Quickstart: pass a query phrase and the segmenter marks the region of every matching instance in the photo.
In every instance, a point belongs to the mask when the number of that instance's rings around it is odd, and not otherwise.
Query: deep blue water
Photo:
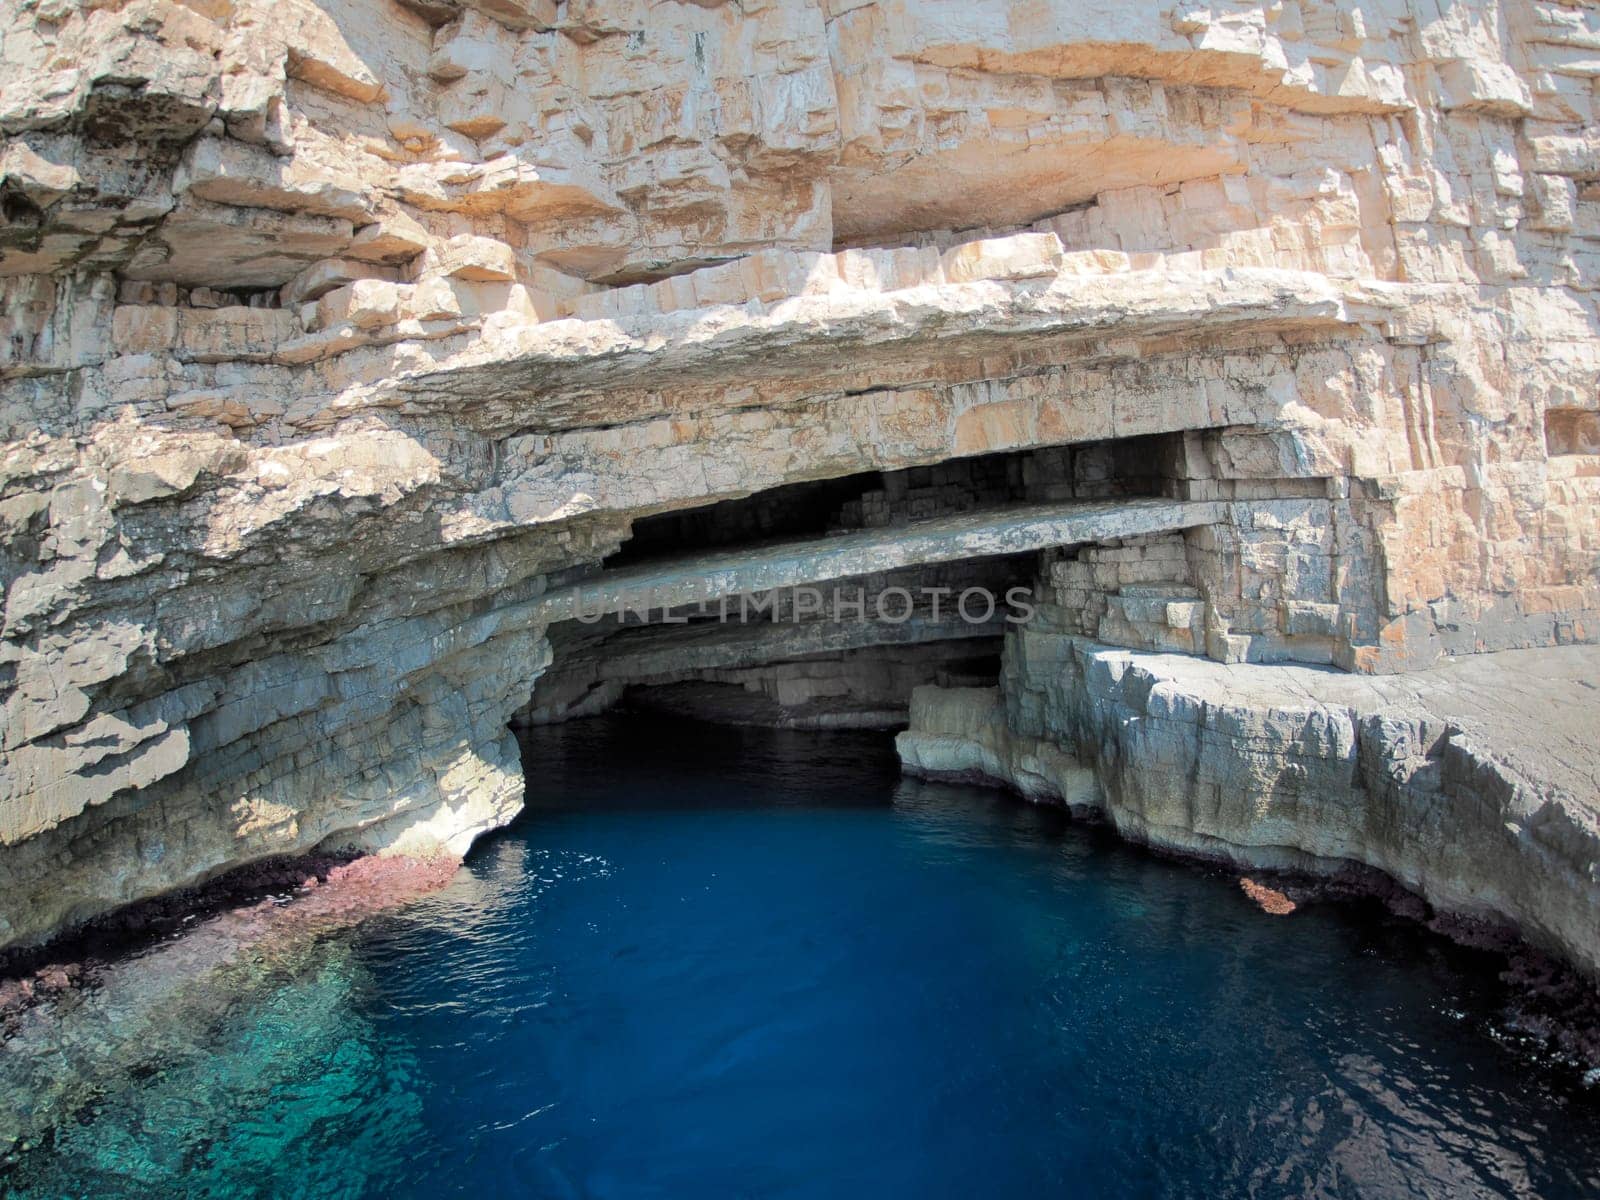
[[[645,1197],[1421,1196],[1600,1195],[1600,1101],[1499,1033],[1494,961],[1357,906],[1323,905],[1280,919],[1259,912],[1228,875],[1169,862],[992,791],[901,782],[886,738],[634,724],[622,718],[577,723],[528,738],[531,812],[480,848],[447,891],[267,970],[119,1086],[23,1157],[8,1179],[17,1194]]]

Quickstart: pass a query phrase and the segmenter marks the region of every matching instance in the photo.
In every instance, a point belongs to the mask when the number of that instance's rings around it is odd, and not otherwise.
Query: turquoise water
[[[1353,1196],[1595,1195],[1600,1188],[1600,1095],[1541,1065],[1501,1029],[1492,961],[1374,912],[1333,904],[1268,918],[1223,874],[1167,862],[991,791],[899,781],[886,738],[726,730],[603,719],[538,733],[526,745],[533,809],[510,830],[480,846],[447,890],[392,916],[180,989],[154,1025],[89,1003],[27,1067],[0,1062],[4,1085],[42,1096],[68,1070],[78,1087],[52,1101],[55,1122],[11,1154],[0,1183],[12,1195],[716,1197]]]

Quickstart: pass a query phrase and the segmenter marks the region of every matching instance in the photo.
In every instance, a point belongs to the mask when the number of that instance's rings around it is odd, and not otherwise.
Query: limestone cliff
[[[810,536],[942,515],[917,473],[1012,455],[1000,477],[944,476],[944,489],[990,506],[1150,498],[1196,505],[1180,523],[1080,530],[1029,558],[1061,634],[1233,663],[1317,663],[1367,675],[1420,670],[1446,655],[1600,640],[1600,320],[1593,291],[1600,243],[1600,7],[1585,0],[1286,0],[1268,5],[897,0],[561,0],[9,0],[0,27],[0,583],[0,946],[31,942],[95,913],[265,855],[323,846],[458,851],[521,804],[521,768],[507,726],[559,649],[586,663],[556,596],[668,515],[870,475],[804,530],[769,515],[695,519],[696,536],[731,553],[761,530]],[[623,676],[573,664],[558,703]],[[870,554],[846,572],[882,589]]]

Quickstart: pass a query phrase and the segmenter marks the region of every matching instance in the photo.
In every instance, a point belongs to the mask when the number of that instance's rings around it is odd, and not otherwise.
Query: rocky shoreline
[[[1591,871],[1600,842],[1600,812],[1590,737],[1600,718],[1591,679],[1600,653],[1588,647],[1485,654],[1388,682],[1278,666],[1220,666],[1182,656],[1132,652],[1035,629],[1011,634],[1002,682],[997,688],[919,689],[912,701],[910,728],[896,738],[904,771],[919,777],[987,782],[1104,821],[1130,842],[1239,873],[1244,892],[1266,912],[1290,915],[1298,905],[1328,899],[1369,898],[1458,942],[1505,956],[1503,976],[1519,995],[1520,1025],[1587,1069],[1600,1068],[1600,917]]]
[[[107,985],[118,970],[191,937],[208,948],[188,961],[190,971],[210,970],[266,942],[291,942],[349,926],[442,888],[460,867],[460,860],[444,854],[422,858],[348,853],[275,858],[234,869],[204,884],[145,899],[103,915],[40,946],[10,950],[0,957],[0,1044],[18,1033],[29,1010],[65,1002],[75,991]]]
[[[0,991],[0,1187],[7,1169],[52,1136],[51,1129],[65,1120],[88,1122],[101,1098],[164,1069],[162,1064],[208,1055],[207,1033],[239,1005],[268,997],[288,979],[315,979],[337,946],[326,936],[434,893],[450,883],[461,863],[451,856],[321,855],[255,863],[204,885],[129,906],[68,935],[8,960]]]

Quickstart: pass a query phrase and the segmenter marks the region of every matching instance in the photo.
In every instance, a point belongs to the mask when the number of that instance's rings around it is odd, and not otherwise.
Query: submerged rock
[[[53,952],[91,949],[95,956],[81,961],[51,961],[25,978],[0,985],[0,1145],[24,1146],[64,1120],[92,1121],[97,1099],[143,1077],[160,1077],[170,1066],[212,1053],[211,1036],[228,1015],[284,988],[286,981],[326,977],[330,954],[340,953],[323,936],[442,888],[455,875],[459,860],[369,856],[343,862],[310,860],[276,865],[275,882],[301,876],[291,887],[257,899],[229,902],[228,896],[258,892],[263,873],[229,881],[229,890],[187,900],[211,908],[210,915],[173,920],[170,913],[131,911],[115,930],[101,927],[72,945],[52,947]],[[305,1027],[297,1034],[314,1046],[317,1030]]]

